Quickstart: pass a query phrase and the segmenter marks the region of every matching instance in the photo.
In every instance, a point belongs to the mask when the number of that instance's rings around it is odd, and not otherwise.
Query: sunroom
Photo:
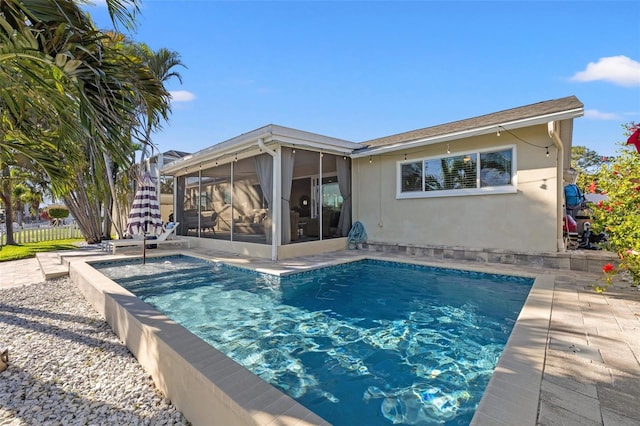
[[[192,239],[192,246],[217,249],[275,260],[343,248],[351,225],[351,152],[361,146],[355,143],[275,125],[268,125],[215,145],[170,163],[161,170],[162,176],[173,176],[173,220],[179,223],[178,234]]]

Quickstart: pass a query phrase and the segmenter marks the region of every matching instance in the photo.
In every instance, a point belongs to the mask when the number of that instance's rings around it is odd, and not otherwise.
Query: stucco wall
[[[447,154],[447,143],[439,144],[378,156],[355,159],[353,169],[354,219],[363,222],[370,241],[397,243],[407,243],[544,252],[557,250],[556,175],[556,151],[544,125],[512,131],[520,138],[529,143],[524,143],[505,131],[499,137],[495,134],[448,142],[452,155],[469,150],[515,144],[517,167],[517,193],[409,199],[396,199],[396,163],[405,159],[419,158]],[[543,147],[551,145],[548,158],[545,148],[533,147],[530,143]]]

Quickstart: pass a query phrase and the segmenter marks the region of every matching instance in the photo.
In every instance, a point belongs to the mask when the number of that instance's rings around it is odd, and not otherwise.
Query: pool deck
[[[550,301],[547,318],[526,318],[544,325],[542,334],[534,335],[514,330],[509,344],[522,348],[543,344],[546,348],[540,352],[542,359],[527,359],[527,351],[521,351],[509,359],[500,361],[500,378],[492,381],[491,398],[484,398],[472,423],[478,425],[516,425],[526,424],[549,425],[637,425],[640,418],[640,291],[623,282],[618,283],[603,294],[594,293],[591,286],[600,282],[603,274],[567,270],[549,269],[519,265],[489,264],[460,260],[423,258],[423,262],[440,266],[509,274],[535,276],[552,284],[540,290],[540,296]],[[417,259],[403,255],[356,250],[335,252],[320,255],[283,260],[275,263],[269,260],[248,258],[223,252],[195,249],[184,253],[273,273],[284,273],[343,262],[346,258],[381,258],[415,263]],[[68,268],[60,264],[60,254],[64,260],[94,258],[115,258],[95,248],[87,247],[76,251],[40,254],[38,258],[0,263],[0,288],[16,287],[41,282],[48,278],[63,275]],[[533,421],[524,420],[522,407],[537,407]],[[154,250],[154,255],[169,255],[177,252],[163,249]],[[128,257],[139,253],[123,251],[117,258]],[[517,365],[532,366],[529,370],[518,370]],[[510,390],[501,395],[501,388]]]

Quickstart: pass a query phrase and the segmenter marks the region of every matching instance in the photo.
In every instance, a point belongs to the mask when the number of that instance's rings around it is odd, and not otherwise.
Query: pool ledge
[[[82,261],[70,261],[69,272],[71,278],[86,299],[106,320],[114,331],[152,377],[156,385],[186,417],[193,425],[276,425],[280,426],[329,425],[329,423],[291,398],[218,351],[129,292]]]
[[[539,402],[551,314],[554,282],[554,275],[536,275],[535,281],[487,387],[471,422],[471,426],[526,425],[536,425],[538,416]]]
[[[94,269],[82,260],[70,262],[70,276],[88,301],[103,315],[114,330],[152,377],[158,387],[194,425],[228,424],[239,425],[329,425],[329,423],[201,340],[186,329],[172,321]],[[507,271],[488,264],[467,264],[463,266],[374,253],[361,253],[351,256],[344,255],[309,264],[301,261],[277,266],[271,263],[260,265],[260,262],[236,262],[228,258],[218,258],[206,254],[194,256],[212,261],[228,263],[243,268],[280,275],[367,258],[423,265],[529,277],[534,279],[534,283],[471,422],[471,426],[533,425],[537,422],[542,381],[551,315],[555,275]]]

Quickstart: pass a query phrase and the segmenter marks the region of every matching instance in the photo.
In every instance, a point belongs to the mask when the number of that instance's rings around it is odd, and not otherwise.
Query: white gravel
[[[188,421],[157,389],[152,380],[99,314],[86,301],[67,277],[39,284],[0,290],[0,351],[9,348],[10,363],[8,369],[0,373],[0,425],[189,425]]]

